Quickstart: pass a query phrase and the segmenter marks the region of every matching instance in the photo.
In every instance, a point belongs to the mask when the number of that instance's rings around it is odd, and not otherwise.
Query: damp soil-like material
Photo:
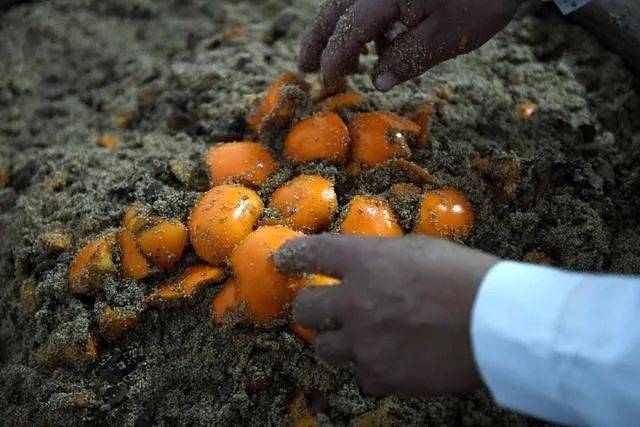
[[[162,215],[186,220],[191,206],[208,184],[202,161],[207,146],[248,136],[245,119],[255,108],[257,98],[282,71],[295,70],[297,42],[315,7],[312,0],[233,1],[57,0],[20,4],[0,15],[0,392],[0,419],[7,425],[148,424],[284,425],[290,421],[289,406],[296,393],[303,392],[321,424],[400,425],[525,425],[538,423],[496,407],[484,390],[464,396],[429,399],[373,398],[362,394],[349,370],[335,370],[318,362],[311,347],[292,334],[286,320],[265,331],[232,319],[219,328],[211,325],[208,305],[221,288],[215,284],[185,305],[144,310],[139,324],[114,343],[101,342],[98,357],[90,357],[85,349],[102,306],[135,307],[167,277],[160,275],[138,282],[115,276],[106,280],[97,294],[84,297],[71,296],[66,281],[68,266],[78,248],[101,233],[119,228],[124,211],[134,202],[144,203]],[[543,6],[534,6],[479,52],[447,63],[387,94],[375,93],[366,74],[376,60],[372,53],[363,57],[360,73],[351,80],[352,88],[370,97],[371,107],[401,113],[426,100],[444,98],[433,115],[428,147],[414,151],[414,160],[427,168],[439,183],[467,191],[478,215],[477,229],[464,243],[510,259],[546,263],[570,269],[640,274],[640,84],[617,58],[584,32]],[[387,194],[405,228],[410,228],[414,204],[384,192],[397,177],[382,170],[354,182],[334,167],[306,166],[338,180],[342,207],[351,193]],[[518,119],[515,108],[527,99],[539,106],[527,120]],[[115,149],[98,146],[95,140],[106,133],[120,140]],[[269,133],[267,142],[276,149],[286,133]],[[284,180],[298,171],[285,167],[275,180]],[[190,252],[175,271],[194,261]],[[266,201],[276,182],[261,192]]]

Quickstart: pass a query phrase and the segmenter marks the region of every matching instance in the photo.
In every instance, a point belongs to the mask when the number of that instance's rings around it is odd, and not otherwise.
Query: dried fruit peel
[[[177,279],[168,281],[157,290],[146,298],[147,303],[151,305],[157,305],[163,303],[191,298],[200,290],[213,283],[220,281],[225,276],[225,270],[221,268],[204,265],[196,265],[188,268]]]
[[[114,251],[116,236],[115,232],[111,232],[90,242],[79,251],[71,264],[68,276],[68,282],[70,291],[75,294],[85,294],[99,287],[104,277],[115,272],[117,267],[114,261]]]

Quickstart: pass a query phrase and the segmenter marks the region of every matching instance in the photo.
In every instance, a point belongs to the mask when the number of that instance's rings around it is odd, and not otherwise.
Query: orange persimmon
[[[70,267],[68,275],[68,282],[70,291],[75,294],[84,294],[98,287],[105,276],[116,271],[116,266],[113,259],[116,237],[116,233],[110,232],[90,242],[81,249],[76,255]]]
[[[170,269],[182,256],[185,248],[188,242],[188,233],[186,228],[182,222],[173,220],[166,220],[140,234],[137,239],[140,250],[151,262],[164,270]]]
[[[296,124],[285,140],[285,155],[295,163],[309,162],[316,160],[323,160],[340,163],[346,160],[350,140],[348,128],[340,117],[332,112],[322,112]]]
[[[430,191],[424,194],[421,204],[418,220],[414,232],[440,238],[452,238],[456,237],[461,238],[468,236],[473,230],[475,223],[475,215],[471,204],[466,196],[461,192],[457,190],[449,188]]]
[[[404,234],[390,205],[386,202],[380,199],[372,197],[355,196],[350,203],[348,207],[348,211],[339,228],[341,234],[349,234],[374,237],[398,237]]]
[[[105,306],[99,316],[98,321],[98,327],[101,335],[108,341],[112,341],[120,337],[128,330],[137,324],[139,320],[139,314],[137,311],[130,309],[114,309],[109,306]]]
[[[273,84],[268,89],[255,114],[248,119],[249,126],[256,132],[259,132],[261,126],[267,118],[284,119],[288,119],[293,112],[291,102],[284,98],[281,91],[284,86],[296,84],[297,80],[293,74],[288,72],[279,76]]]
[[[290,303],[294,296],[288,284],[288,278],[285,274],[278,272],[274,263],[273,256],[280,246],[290,239],[303,235],[283,226],[266,226],[259,228],[247,236],[237,247],[231,256],[231,265],[235,273],[237,281],[237,297],[239,302],[246,304],[246,312],[249,317],[262,324],[282,314],[286,305]]]
[[[411,120],[390,113],[382,112],[369,112],[356,115],[350,123],[350,129],[352,142],[351,159],[348,170],[353,173],[357,173],[364,169],[372,168],[392,158],[408,158],[412,155],[408,144],[413,140],[419,138],[421,128]]]
[[[350,108],[355,108],[367,100],[366,96],[358,93],[352,92],[348,92],[346,93],[338,94],[324,100],[319,103],[321,108],[326,111],[333,111],[341,109]]]
[[[213,188],[203,195],[192,209],[188,226],[192,244],[198,256],[205,261],[214,265],[223,266],[234,248],[252,231],[254,226],[261,215],[264,205],[257,193],[247,188],[237,185],[222,185]]]
[[[264,184],[277,168],[277,164],[274,158],[267,148],[261,144],[253,142],[234,142],[220,145],[210,149],[206,157],[206,162],[210,172],[210,180],[211,186],[223,184],[228,181],[234,181],[246,186],[256,188]]]
[[[274,192],[269,207],[274,208],[280,212],[288,225],[295,230],[312,233],[318,232],[329,225],[338,207],[338,202],[334,187],[333,182],[318,175],[300,175],[282,186]]]
[[[140,280],[146,277],[150,274],[150,268],[149,263],[142,253],[140,252],[135,235],[130,231],[126,229],[118,233],[118,241],[121,252],[121,258],[122,272],[124,276],[136,280]]]
[[[170,280],[163,285],[157,290],[146,297],[147,303],[151,305],[190,298],[194,295],[201,289],[212,283],[216,282],[223,278],[225,273],[224,269],[205,265],[196,265],[188,268],[175,280]]]
[[[238,304],[236,292],[237,285],[235,279],[229,278],[224,285],[223,288],[217,296],[212,300],[211,311],[212,320],[215,325],[218,325],[224,322],[229,311],[234,309]]]

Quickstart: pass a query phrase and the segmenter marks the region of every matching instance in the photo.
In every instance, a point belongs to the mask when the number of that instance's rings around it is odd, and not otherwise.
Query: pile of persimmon
[[[70,292],[80,294],[99,291],[102,282],[108,275],[118,275],[133,280],[144,280],[160,272],[172,278],[146,296],[143,307],[158,306],[191,298],[206,286],[226,280],[211,303],[212,321],[216,326],[225,322],[230,312],[242,312],[246,318],[263,327],[285,315],[296,295],[306,287],[341,285],[338,279],[317,275],[298,276],[279,272],[274,263],[274,254],[286,241],[308,234],[327,232],[376,237],[400,237],[410,232],[448,239],[462,239],[473,231],[475,219],[471,204],[463,192],[438,185],[428,172],[410,160],[414,151],[427,145],[431,104],[426,103],[406,117],[383,111],[367,111],[368,100],[364,95],[351,92],[313,94],[311,85],[288,73],[279,77],[266,93],[256,111],[248,120],[256,139],[216,145],[209,150],[204,160],[209,170],[210,189],[199,197],[185,224],[175,219],[161,217],[142,205],[132,205],[125,214],[120,228],[92,240],[78,252],[70,267],[68,278]],[[396,182],[384,194],[339,195],[333,177],[309,170],[324,170],[311,166],[325,163],[354,178],[383,167],[404,169],[412,182]],[[104,339],[113,340],[137,323],[140,313],[107,307],[103,310],[97,325]],[[400,222],[389,194],[408,194],[416,200],[415,215],[410,225]],[[189,244],[200,262],[175,271]],[[303,339],[311,341],[315,334],[293,323],[292,328]],[[289,97],[289,93],[306,94],[306,107],[301,110],[299,97]],[[279,132],[278,145],[273,143],[273,132]],[[289,170],[286,181],[278,172]],[[261,143],[262,138],[271,141],[269,145]]]

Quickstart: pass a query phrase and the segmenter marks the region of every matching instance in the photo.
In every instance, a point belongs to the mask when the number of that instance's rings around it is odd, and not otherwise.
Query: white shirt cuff
[[[640,417],[640,331],[640,281],[638,277],[573,273],[547,267],[513,262],[500,262],[487,273],[481,285],[473,308],[471,329],[474,354],[480,373],[495,399],[502,406],[562,424],[612,426],[636,425]]]

